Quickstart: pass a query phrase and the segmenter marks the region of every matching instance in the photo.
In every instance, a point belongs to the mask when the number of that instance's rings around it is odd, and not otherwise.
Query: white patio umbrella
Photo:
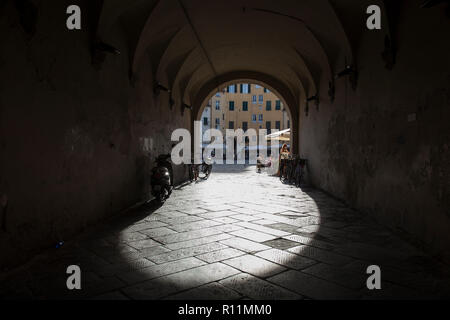
[[[286,141],[290,141],[290,128],[284,130],[269,134],[265,136],[266,140]]]

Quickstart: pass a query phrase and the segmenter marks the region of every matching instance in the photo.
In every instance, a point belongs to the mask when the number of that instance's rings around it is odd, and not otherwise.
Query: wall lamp
[[[106,58],[106,55],[109,54],[120,55],[120,51],[116,48],[99,40],[98,40],[94,42],[93,43],[91,47],[91,55],[92,63],[98,71],[101,67]]]
[[[421,2],[420,7],[421,8],[430,8],[437,5],[441,3],[448,2],[447,0],[425,0]]]
[[[319,98],[317,94],[315,95],[310,97],[306,99],[306,102],[307,104],[312,101],[315,101],[315,104],[318,111],[319,102]]]
[[[315,101],[317,105],[319,102],[319,96],[318,98],[317,94],[315,95],[310,97],[306,99],[306,102]]]
[[[184,103],[182,103],[182,106],[181,111],[183,116],[184,114],[184,110],[187,109],[191,110],[192,112],[192,106],[190,106]]]
[[[356,73],[356,72],[351,66],[347,65],[344,70],[336,74],[335,75],[335,79],[338,79],[342,77]]]
[[[105,52],[106,53],[110,53],[115,55],[119,55],[122,53],[118,49],[112,46],[101,41],[99,41],[94,44],[94,49],[97,51]]]
[[[164,91],[170,93],[170,90],[159,83],[156,83],[154,86],[153,90],[154,90],[155,95],[159,95],[161,91]]]
[[[335,79],[338,79],[345,76],[349,76],[349,80],[352,86],[353,90],[357,89],[356,88],[357,78],[357,72],[352,66],[348,65],[347,65],[344,70],[340,71],[339,73],[335,74]]]

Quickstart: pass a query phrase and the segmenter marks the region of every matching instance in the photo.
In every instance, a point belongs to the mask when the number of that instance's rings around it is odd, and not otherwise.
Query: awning
[[[287,129],[273,133],[270,134],[265,136],[266,140],[270,140],[285,141],[290,141],[290,129],[291,128]]]

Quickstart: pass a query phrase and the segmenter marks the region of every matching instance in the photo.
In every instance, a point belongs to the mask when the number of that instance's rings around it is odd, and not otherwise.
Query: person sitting
[[[289,158],[290,153],[286,143],[284,144],[283,144],[280,150],[279,159],[279,170],[277,174],[279,176],[283,174],[284,176],[285,172],[286,162]]]
[[[272,158],[270,157],[266,162],[258,153],[257,160],[257,172],[260,173],[261,173],[261,168],[264,168],[271,167],[272,163]]]

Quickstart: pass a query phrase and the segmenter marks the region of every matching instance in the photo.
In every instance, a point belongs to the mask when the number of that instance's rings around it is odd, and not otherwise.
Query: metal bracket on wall
[[[319,110],[319,98],[317,94],[314,94],[316,95],[310,97],[306,99],[306,103],[308,104],[308,102],[313,101],[314,101],[316,106],[316,110]]]
[[[445,9],[445,11],[447,18],[450,18],[450,0],[425,0],[421,2],[420,7],[421,8],[423,8],[428,9],[444,3],[448,4],[447,5]]]
[[[449,3],[450,1],[448,0],[423,0],[420,5],[420,8],[430,8],[442,3]]]
[[[192,112],[192,106],[190,106],[184,103],[182,103],[181,106],[181,113],[183,117],[184,115],[184,110],[187,109],[191,110]]]
[[[161,92],[162,91],[170,93],[171,91],[171,90],[163,86],[163,85],[159,83],[155,83],[153,87],[153,91],[156,96],[159,96]]]
[[[119,55],[122,53],[118,49],[109,44],[105,43],[100,40],[98,40],[93,43],[91,51],[92,57],[92,64],[98,69],[100,69],[102,64],[104,63],[107,54]]]
[[[357,89],[356,88],[357,83],[357,79],[358,75],[356,70],[353,66],[347,65],[344,70],[343,70],[339,72],[335,75],[335,79],[337,79],[341,78],[345,76],[349,76],[349,80],[351,84],[353,90]]]
[[[31,37],[33,36],[36,30],[36,26],[38,18],[38,8],[32,1],[28,0],[15,0],[14,2],[15,6],[19,13],[20,24],[26,33]]]

